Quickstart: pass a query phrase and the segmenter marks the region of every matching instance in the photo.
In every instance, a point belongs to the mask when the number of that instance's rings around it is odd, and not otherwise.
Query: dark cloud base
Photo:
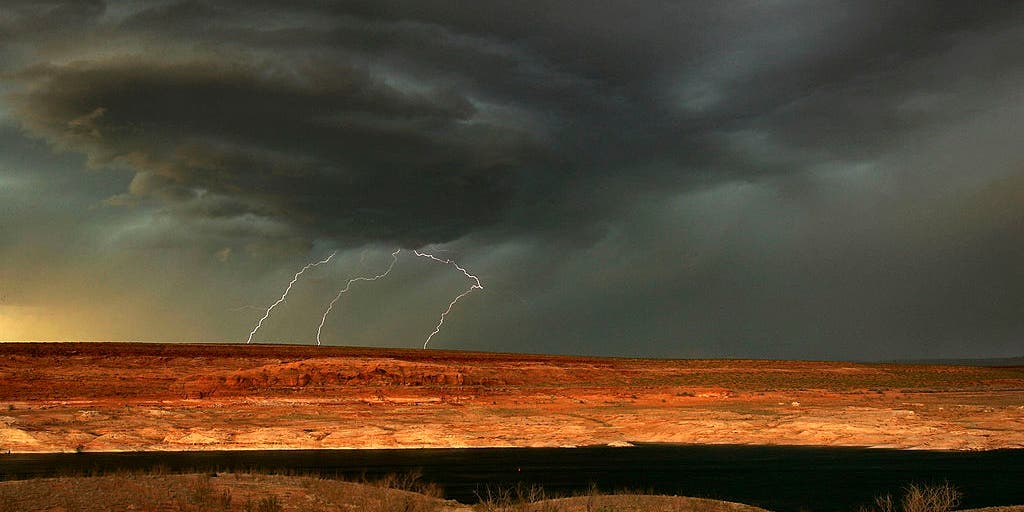
[[[186,273],[238,265],[216,279],[223,287],[267,294],[272,285],[241,276],[283,270],[327,248],[406,247],[445,244],[481,267],[498,286],[451,334],[488,348],[623,354],[825,357],[1011,355],[1024,329],[1018,318],[1024,306],[1017,196],[1024,157],[1012,138],[1022,80],[1023,10],[1018,2],[952,3],[923,2],[637,3],[580,8],[564,3],[343,2],[53,2],[5,2],[0,19],[4,123],[22,131],[1,135],[11,147],[32,136],[69,155],[80,155],[94,172],[124,177],[124,190],[95,200],[94,216],[49,229],[100,234],[81,238],[83,251],[219,254],[206,261],[169,258]],[[0,250],[31,246],[30,229],[8,230]],[[196,335],[223,336],[212,317]],[[406,336],[401,329],[378,326],[385,337]],[[152,274],[140,286],[160,288]]]

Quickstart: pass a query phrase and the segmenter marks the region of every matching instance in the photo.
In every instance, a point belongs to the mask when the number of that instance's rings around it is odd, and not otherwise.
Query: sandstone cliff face
[[[325,394],[351,387],[464,387],[543,386],[564,383],[606,383],[626,375],[609,374],[608,362],[565,366],[554,356],[504,357],[428,351],[387,351],[365,356],[366,350],[343,350],[314,347],[292,347],[230,346],[184,345],[157,350],[147,345],[133,346],[122,344],[83,344],[64,353],[53,347],[9,347],[10,355],[0,365],[0,399],[153,398],[164,396],[203,398],[211,396]]]
[[[390,360],[380,360],[349,362],[333,361],[329,359],[313,359],[305,361],[263,365],[257,368],[233,372],[213,378],[206,378],[207,381],[216,380],[215,388],[224,388],[234,390],[256,391],[292,388],[348,386],[414,386],[437,385],[459,386],[467,384],[467,375],[473,372],[469,369],[428,364],[406,363]]]
[[[480,387],[493,388],[534,384],[550,384],[568,380],[585,383],[588,371],[573,371],[550,366],[497,365],[478,367],[465,365],[412,362],[391,359],[348,360],[344,359],[315,358],[301,361],[277,362],[246,369],[193,376],[182,381],[186,394],[206,396],[230,396],[255,393],[324,393],[335,389],[349,387]]]

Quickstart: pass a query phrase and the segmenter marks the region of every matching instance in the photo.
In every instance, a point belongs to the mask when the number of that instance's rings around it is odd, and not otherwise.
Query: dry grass
[[[250,474],[198,475],[124,474],[88,477],[71,477],[0,482],[0,512],[45,511],[88,512],[114,510],[134,510],[188,512],[322,512],[343,510],[374,512],[425,512],[451,510],[458,504],[441,500],[435,487],[419,484],[416,476],[399,476],[372,483],[356,483],[307,477]],[[391,485],[415,489],[422,492],[392,488]]]

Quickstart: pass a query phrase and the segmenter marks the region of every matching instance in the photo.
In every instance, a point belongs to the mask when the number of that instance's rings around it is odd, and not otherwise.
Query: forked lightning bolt
[[[336,303],[344,293],[348,292],[353,283],[360,281],[374,281],[387,276],[396,264],[398,255],[402,249],[398,249],[391,253],[392,258],[391,262],[384,273],[369,277],[358,277],[349,280],[345,287],[341,289],[333,300],[329,304],[323,315],[319,326],[317,330],[316,340],[319,347],[321,344],[321,332],[325,324],[327,318]]]
[[[426,339],[422,347],[426,349],[433,336],[439,333],[444,323],[446,317],[451,311],[457,302],[465,296],[477,289],[482,290],[483,287],[479,279],[450,259],[442,259],[428,253],[414,250],[414,254],[419,257],[428,258],[444,264],[449,264],[453,266],[474,282],[468,289],[457,296],[451,301],[447,308],[441,315],[439,321],[434,330]]]
[[[480,290],[484,289],[478,277],[470,273],[463,267],[448,258],[440,258],[430,253],[414,250],[413,252],[416,256],[433,260],[440,263],[452,266],[473,282],[469,288],[455,297],[441,315],[437,324],[434,329],[427,337],[423,345],[425,350],[433,337],[439,333],[447,316],[461,299],[475,290]],[[321,346],[321,334],[327,318],[342,295],[348,292],[353,284],[360,281],[374,281],[388,276],[396,264],[401,249],[396,249],[391,255],[392,259],[386,270],[380,274],[372,276],[363,276],[350,279],[347,283],[330,302],[323,315],[317,330],[317,345]],[[292,288],[304,272],[314,267],[330,262],[338,252],[334,251],[329,256],[322,260],[309,263],[296,273],[285,289],[280,298],[268,307],[263,315],[248,336],[246,344],[250,343],[255,335],[269,317],[272,311],[286,299]]]
[[[250,343],[253,337],[260,328],[265,320],[269,318],[271,311],[285,300],[292,287],[306,270],[327,263],[336,255],[337,251],[334,251],[325,259],[315,262],[311,262],[305,266],[295,274],[283,293],[279,299],[268,307],[265,313],[251,332],[248,337],[246,344]]]

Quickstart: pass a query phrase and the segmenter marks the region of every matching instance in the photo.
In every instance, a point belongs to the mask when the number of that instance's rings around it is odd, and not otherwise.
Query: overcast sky
[[[357,282],[338,302],[323,328],[325,344],[420,347],[451,299],[473,283],[455,269],[410,253],[416,248],[454,259],[485,285],[461,299],[431,342],[433,348],[635,356],[854,359],[1011,356],[1024,354],[1024,5],[1018,2],[763,1],[475,2],[376,0],[342,2],[5,0],[0,7],[0,340],[127,340],[242,342],[299,269],[338,250],[332,262],[308,270],[254,337],[255,342],[313,343],[325,307],[350,278],[384,272],[395,249],[403,249],[391,274],[377,282]]]

